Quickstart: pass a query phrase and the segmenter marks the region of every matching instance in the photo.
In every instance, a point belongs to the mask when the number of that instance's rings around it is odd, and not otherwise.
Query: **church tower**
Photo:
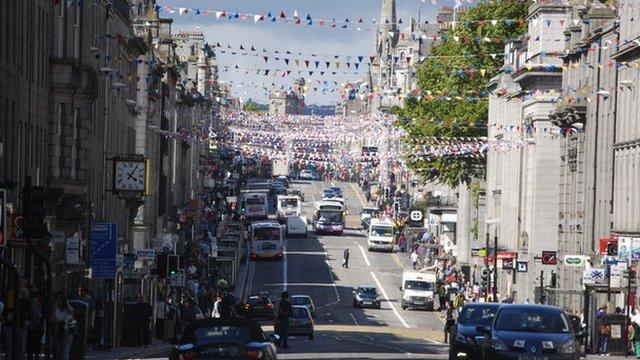
[[[378,29],[376,33],[375,46],[375,58],[370,69],[372,82],[371,87],[374,92],[380,93],[391,86],[393,66],[393,56],[399,37],[399,33],[397,21],[396,0],[383,0],[382,7],[381,16],[378,23]],[[375,112],[376,106],[373,107]]]

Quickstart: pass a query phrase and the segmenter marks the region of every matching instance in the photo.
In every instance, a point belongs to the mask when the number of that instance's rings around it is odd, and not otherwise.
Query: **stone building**
[[[304,95],[305,79],[297,79],[289,91],[279,90],[272,91],[269,96],[269,115],[302,115],[305,111],[305,99]]]
[[[542,265],[538,260],[543,251],[557,251],[558,243],[559,204],[560,140],[554,135],[557,131],[550,118],[562,84],[562,61],[557,55],[564,51],[563,32],[570,19],[570,6],[559,1],[532,4],[527,18],[529,25],[528,32],[522,41],[512,41],[505,46],[505,68],[512,70],[498,75],[490,83],[489,117],[488,121],[490,141],[499,141],[506,146],[491,148],[488,154],[487,171],[487,232],[491,238],[498,236],[498,258],[508,257],[527,264],[528,272],[505,269],[498,271],[499,293],[503,298],[511,296],[519,302],[529,299],[533,302],[536,286],[540,287],[540,277],[546,283],[550,281],[555,268]]]
[[[619,37],[615,11],[609,8],[591,6],[574,7],[572,18],[582,20],[572,23],[564,32],[568,40],[564,58],[563,97],[558,101],[553,118],[553,123],[562,129],[560,161],[560,177],[558,242],[558,255],[561,260],[566,256],[581,255],[591,257],[597,253],[599,239],[608,237],[611,233],[612,215],[611,206],[613,198],[613,147],[616,121],[616,106],[617,92],[603,89],[616,89],[616,66],[602,66],[612,63]],[[559,266],[556,296],[549,300],[558,305],[577,311],[583,310],[582,279],[582,266]]]

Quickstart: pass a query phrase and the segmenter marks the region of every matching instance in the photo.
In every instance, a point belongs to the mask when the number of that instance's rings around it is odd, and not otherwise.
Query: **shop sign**
[[[557,252],[555,251],[542,251],[542,264],[545,265],[557,265]]]
[[[475,248],[471,249],[471,254],[472,258],[481,258],[486,257],[487,253],[486,248]]]
[[[591,268],[583,271],[583,284],[604,284],[606,279],[605,270],[604,268]]]
[[[564,259],[563,262],[565,266],[570,267],[579,267],[584,266],[586,262],[589,258],[588,256],[580,255],[564,255]]]
[[[79,257],[80,249],[80,239],[78,235],[74,233],[74,236],[66,239],[66,260],[67,264],[78,264],[80,256]]]
[[[155,259],[155,249],[136,249],[136,256],[137,260],[151,260]]]
[[[528,271],[528,262],[524,261],[518,261],[516,267],[517,265],[517,272],[522,273],[527,273]]]

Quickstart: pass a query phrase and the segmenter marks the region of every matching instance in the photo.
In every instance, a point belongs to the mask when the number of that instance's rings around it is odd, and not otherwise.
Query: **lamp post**
[[[498,274],[497,264],[498,248],[498,230],[496,226],[495,228],[494,240],[493,247],[493,281],[489,281],[490,282],[493,295],[493,302],[497,302]],[[489,242],[490,242],[489,229],[491,224],[499,225],[501,221],[499,218],[490,218],[486,220],[486,240],[487,254],[488,256]],[[488,260],[486,265],[488,269]],[[489,274],[489,280],[492,278]]]

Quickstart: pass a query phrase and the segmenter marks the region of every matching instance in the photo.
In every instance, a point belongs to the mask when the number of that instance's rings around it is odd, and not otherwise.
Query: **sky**
[[[375,25],[371,23],[371,19],[380,17],[382,0],[159,0],[158,4],[163,7],[161,16],[174,18],[173,33],[183,30],[201,30],[205,35],[205,41],[213,45],[220,43],[225,47],[229,43],[236,51],[241,44],[248,50],[253,46],[260,52],[260,57],[235,55],[219,52],[226,49],[215,49],[219,64],[221,81],[234,81],[233,94],[246,101],[250,99],[259,103],[267,103],[268,93],[263,86],[270,91],[272,83],[287,90],[297,77],[305,77],[320,89],[327,88],[326,94],[307,92],[306,103],[322,105],[337,103],[340,99],[340,92],[329,93],[335,81],[339,84],[364,78],[366,73],[365,61],[360,65],[359,74],[354,74],[353,66],[347,70],[343,63],[336,75],[327,72],[321,77],[318,70],[310,77],[303,62],[297,67],[293,62],[294,58],[312,60],[309,70],[314,70],[312,53],[320,55],[360,55],[366,58],[374,52]],[[178,11],[180,7],[205,10],[259,14],[271,13],[277,16],[282,12],[291,17],[296,10],[303,20],[309,13],[314,18],[335,18],[341,22],[347,17],[353,22],[362,17],[365,21],[362,31],[355,30],[356,24],[348,29],[309,26],[303,21],[302,25],[265,22],[254,23],[253,19],[241,20],[232,20],[222,17],[218,19],[213,15],[197,15],[193,14],[179,15]],[[417,17],[420,10],[422,21],[435,20],[437,9],[443,6],[454,6],[454,0],[438,0],[435,6],[431,0],[397,0],[398,17],[403,21],[401,28],[408,26],[410,17]],[[246,69],[268,69],[293,70],[288,77],[274,77],[272,70],[268,76],[257,75],[255,70],[245,74]],[[272,59],[275,49],[283,53],[289,50],[294,53],[288,66],[281,60],[277,62]],[[264,48],[269,52],[269,62],[265,63],[261,53]],[[169,13],[164,6],[172,6],[176,13]],[[303,70],[303,74],[298,75],[297,70]],[[346,76],[342,73],[346,70],[350,71]],[[306,55],[298,56],[298,51]],[[233,69],[237,64],[239,71]],[[226,65],[230,69],[224,72]]]

